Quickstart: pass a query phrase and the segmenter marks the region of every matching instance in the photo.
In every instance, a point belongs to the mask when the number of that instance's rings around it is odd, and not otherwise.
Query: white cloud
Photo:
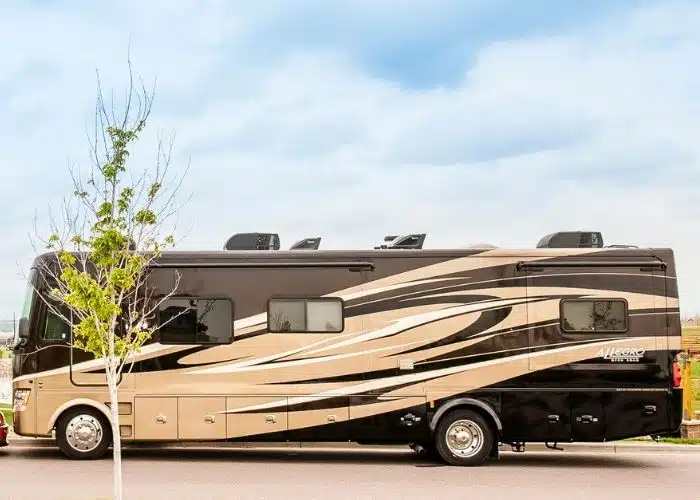
[[[191,154],[193,164],[186,187],[195,197],[182,215],[183,229],[190,229],[186,247],[220,248],[231,233],[242,231],[279,231],[284,248],[304,236],[323,236],[322,247],[370,248],[386,234],[418,230],[428,232],[426,247],[443,247],[488,242],[503,246],[533,247],[544,233],[567,228],[601,229],[608,242],[670,247],[676,249],[683,311],[700,312],[700,267],[693,261],[698,243],[700,179],[699,69],[691,64],[700,44],[700,8],[689,3],[667,2],[556,37],[495,42],[453,61],[464,70],[461,85],[417,91],[404,84],[369,75],[343,48],[307,46],[278,56],[267,66],[236,50],[249,45],[256,28],[284,16],[213,3],[201,9],[154,17],[149,9],[130,2],[133,9],[143,9],[129,27],[150,27],[153,42],[137,29],[132,51],[139,72],[158,77],[160,90],[149,135],[138,149],[150,156],[154,131],[161,127],[177,130],[176,151],[181,164]],[[57,161],[48,177],[60,182],[65,155],[84,152],[83,123],[94,95],[92,72],[102,53],[109,55],[103,65],[112,81],[123,71],[123,27],[114,25],[108,49],[92,47],[75,58],[65,56],[65,46],[74,48],[86,42],[74,28],[81,19],[53,14],[23,24],[22,33],[36,33],[37,25],[54,34],[58,22],[66,35],[43,55],[41,37],[24,49],[37,67],[61,67],[58,81],[25,80],[25,90],[14,90],[11,113],[19,118],[27,108],[47,118],[45,125],[25,121],[20,134],[3,140],[3,165],[30,164],[23,173],[12,173],[15,186],[48,169],[46,161]],[[4,265],[0,276],[17,284],[0,295],[0,314],[20,306],[21,285]],[[2,257],[27,263],[31,253],[23,241],[3,246]],[[30,198],[11,226],[19,228],[28,213],[44,201]],[[68,187],[48,184],[41,188],[42,196],[62,196]],[[12,71],[24,71],[23,52],[14,50]],[[49,138],[51,155],[35,150]],[[89,34],[103,33],[103,25],[91,25]],[[261,31],[260,44],[271,34]],[[360,23],[355,9],[351,23]]]

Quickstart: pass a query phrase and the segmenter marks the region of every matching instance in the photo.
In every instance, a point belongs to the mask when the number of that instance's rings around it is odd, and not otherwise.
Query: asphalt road
[[[652,499],[697,498],[700,464],[700,453],[555,453],[550,452],[502,453],[500,461],[478,468],[454,468],[425,460],[408,451],[331,451],[308,449],[270,451],[260,450],[213,449],[209,450],[124,450],[124,495],[125,499],[319,499],[392,499],[425,498],[438,499],[497,498],[556,500]],[[0,498],[49,500],[61,498],[82,499],[111,498],[111,459],[89,462],[66,461],[54,448],[0,448]]]

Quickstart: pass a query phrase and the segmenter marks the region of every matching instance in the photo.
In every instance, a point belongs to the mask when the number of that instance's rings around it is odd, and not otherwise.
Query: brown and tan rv
[[[498,455],[499,442],[521,450],[524,444],[604,441],[676,432],[681,422],[681,391],[675,363],[681,337],[675,258],[671,249],[607,248],[539,248],[519,250],[492,248],[426,250],[418,246],[351,250],[285,250],[262,243],[262,250],[176,251],[164,254],[150,271],[149,286],[169,291],[175,271],[182,276],[177,294],[160,309],[161,321],[175,314],[177,318],[159,330],[124,372],[119,391],[121,436],[125,442],[302,441],[408,444],[456,465],[475,465]],[[16,433],[25,436],[53,436],[68,458],[102,457],[111,441],[107,390],[101,362],[70,346],[71,330],[47,309],[35,292],[44,286],[38,263],[52,256],[42,255],[34,263],[14,351],[13,382]]]

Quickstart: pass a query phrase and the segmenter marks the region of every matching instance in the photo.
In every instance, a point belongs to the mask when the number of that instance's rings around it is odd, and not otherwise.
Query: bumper
[[[3,447],[8,445],[8,440],[7,440],[9,432],[9,426],[6,424],[2,424],[4,425],[0,425],[0,447]]]

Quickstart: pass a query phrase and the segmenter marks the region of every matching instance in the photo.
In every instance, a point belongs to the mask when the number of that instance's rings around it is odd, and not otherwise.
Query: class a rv
[[[160,329],[125,369],[119,388],[120,436],[126,443],[219,442],[354,442],[362,444],[402,444],[452,465],[476,465],[498,457],[501,444],[522,452],[526,443],[600,442],[673,433],[681,426],[682,392],[676,356],[682,347],[675,260],[672,249],[604,248],[595,236],[593,246],[546,244],[530,249],[477,248],[455,249],[422,249],[425,234],[409,235],[407,249],[394,236],[385,248],[346,250],[281,250],[275,233],[247,233],[234,238],[220,251],[173,251],[162,255],[149,271],[149,287],[156,292],[170,293],[176,271],[182,277],[175,295],[159,308],[159,325],[175,314],[178,318]],[[75,460],[102,457],[111,442],[109,401],[102,362],[71,346],[71,330],[49,311],[38,294],[51,285],[38,270],[47,253],[34,261],[14,349],[13,382],[15,432],[21,436],[52,437],[66,456]]]

